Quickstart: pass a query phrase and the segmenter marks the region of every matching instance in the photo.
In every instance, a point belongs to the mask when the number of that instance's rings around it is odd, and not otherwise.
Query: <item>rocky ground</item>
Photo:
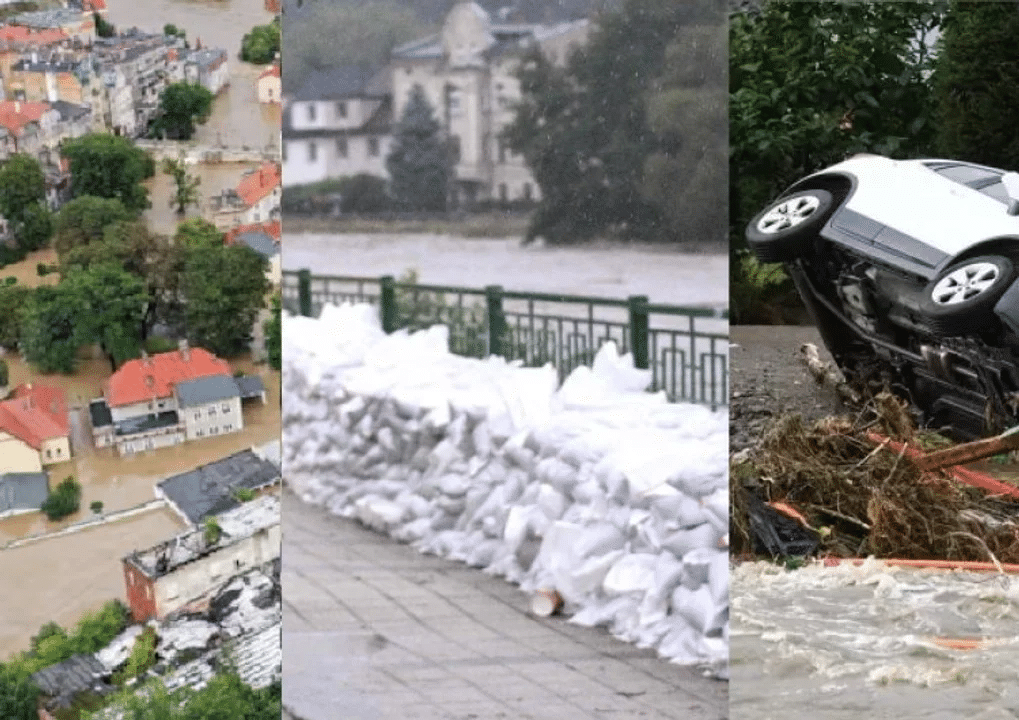
[[[730,330],[730,380],[732,392],[730,411],[730,451],[735,452],[755,445],[768,421],[778,415],[795,412],[810,420],[846,411],[833,390],[816,383],[800,357],[800,348],[805,343],[815,343],[823,361],[832,362],[814,326],[745,326],[733,325]]]

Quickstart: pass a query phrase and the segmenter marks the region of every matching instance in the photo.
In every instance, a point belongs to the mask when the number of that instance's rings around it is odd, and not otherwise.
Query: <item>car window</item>
[[[996,173],[984,169],[965,165],[947,165],[932,168],[943,176],[955,182],[970,186],[978,186],[983,183],[1001,177]]]
[[[995,182],[980,188],[979,191],[1007,205],[1011,202],[1006,190],[1002,182],[997,181]]]

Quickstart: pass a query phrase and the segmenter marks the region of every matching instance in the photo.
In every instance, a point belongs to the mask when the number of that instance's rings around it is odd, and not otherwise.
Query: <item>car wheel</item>
[[[951,336],[982,332],[993,328],[997,320],[992,309],[1015,279],[1015,270],[1011,261],[1003,256],[990,255],[970,259],[949,268],[943,272],[926,287],[920,307],[930,326],[937,334]]]
[[[800,256],[807,240],[819,230],[831,212],[834,202],[831,193],[820,189],[808,189],[781,198],[751,220],[745,232],[748,245],[761,262],[783,262],[790,261]]]

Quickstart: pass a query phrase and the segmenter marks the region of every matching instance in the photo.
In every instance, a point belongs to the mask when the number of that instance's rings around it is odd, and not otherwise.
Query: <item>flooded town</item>
[[[0,474],[0,570],[25,581],[5,584],[0,594],[0,695],[14,717],[116,717],[169,694],[189,701],[211,688],[269,711],[280,699],[280,380],[278,316],[273,314],[280,283],[280,127],[279,6],[262,0],[203,1],[44,0],[5,6],[0,12]],[[277,36],[274,48],[248,51],[245,37],[258,31]]]

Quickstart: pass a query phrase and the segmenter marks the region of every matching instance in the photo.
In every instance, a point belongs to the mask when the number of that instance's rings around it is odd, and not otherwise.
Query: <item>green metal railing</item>
[[[379,305],[383,328],[389,333],[401,328],[414,330],[442,323],[449,328],[450,352],[472,357],[501,356],[534,367],[551,362],[563,379],[579,365],[591,365],[599,347],[613,340],[621,352],[632,352],[636,367],[652,370],[652,390],[664,390],[671,400],[702,403],[715,408],[728,405],[728,315],[726,310],[649,303],[646,296],[633,296],[625,300],[562,294],[506,291],[499,285],[480,289],[399,282],[392,277],[313,276],[308,270],[283,271],[283,304],[290,312],[316,317],[326,303],[363,302]]]

